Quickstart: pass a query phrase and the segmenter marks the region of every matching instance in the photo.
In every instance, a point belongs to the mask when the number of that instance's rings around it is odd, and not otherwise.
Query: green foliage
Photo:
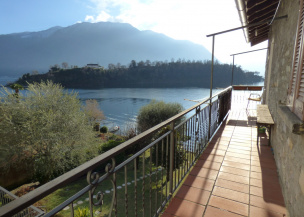
[[[76,212],[76,213],[75,217],[90,217],[90,212],[88,208],[78,208]]]
[[[140,108],[137,119],[137,123],[139,132],[143,132],[160,123],[183,111],[184,109],[181,104],[177,103],[165,103],[164,101],[160,101],[158,102],[153,100],[152,102],[147,105]]]
[[[105,126],[104,126],[100,128],[100,132],[103,133],[107,133],[108,132],[108,128]]]
[[[51,80],[55,83],[59,83],[68,88],[85,88],[90,89],[95,88],[120,87],[203,87],[208,88],[210,85],[210,75],[211,61],[187,61],[178,59],[177,61],[165,62],[158,61],[152,62],[148,60],[146,61],[139,61],[138,63],[134,60],[127,66],[119,64],[109,64],[108,70],[101,68],[97,69],[86,67],[81,68],[59,69],[53,66],[48,73],[36,75],[24,75],[20,80],[19,78],[18,83],[25,85],[28,83]],[[214,67],[214,86],[219,87],[226,87],[230,85],[230,80],[226,78],[231,76],[231,71],[232,65],[228,64],[220,64],[219,62],[215,62]],[[234,84],[248,84],[263,81],[262,76],[258,76],[258,72],[246,72],[239,66],[234,66]]]
[[[88,99],[90,100],[86,100],[85,110],[89,118],[89,121],[95,129],[96,125],[98,125],[98,130],[96,131],[99,131],[99,121],[106,119],[103,113],[100,109],[97,101],[92,99]]]
[[[171,140],[170,136],[165,138],[164,137],[163,141],[158,143],[153,147],[152,152],[152,160],[155,165],[161,166],[165,167],[168,172],[169,170],[169,165],[170,165],[169,161],[170,161],[169,157],[167,157],[166,150],[168,150],[168,156],[170,156],[170,154],[169,154],[171,150],[170,145]],[[184,162],[185,158],[185,154],[183,148],[181,144],[181,133],[175,130],[174,134],[175,134],[174,155],[174,160],[173,169],[177,168]],[[160,137],[169,131],[170,131],[170,126],[168,126],[163,128],[159,131],[155,137],[158,138]],[[162,148],[161,143],[163,142],[164,146],[164,150],[162,150]],[[166,148],[167,143],[168,144],[168,148]],[[155,156],[158,155],[157,157]]]
[[[99,149],[99,154],[105,153],[106,152],[112,149],[113,148],[114,148],[124,142],[124,140],[109,140],[109,141],[101,145]],[[117,165],[123,162],[125,158],[125,154],[123,152],[115,156],[116,165]]]
[[[40,83],[30,84],[27,89],[26,95],[20,94],[17,100],[5,87],[0,95],[0,166],[2,170],[7,171],[20,165],[28,164],[32,171],[27,171],[34,175],[37,180],[43,183],[73,168],[87,160],[88,156],[86,156],[87,150],[91,151],[96,150],[97,155],[97,139],[94,138],[94,133],[91,126],[88,122],[88,118],[76,94],[65,92],[60,85],[49,82],[45,83]]]

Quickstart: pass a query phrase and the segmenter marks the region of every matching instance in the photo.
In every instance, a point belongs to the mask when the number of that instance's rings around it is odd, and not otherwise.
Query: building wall
[[[304,217],[304,135],[297,135],[292,132],[293,125],[302,123],[299,118],[292,113],[286,105],[288,86],[291,76],[294,48],[297,28],[299,7],[299,0],[282,0],[277,16],[282,16],[288,14],[288,19],[275,21],[272,25],[269,40],[269,48],[267,58],[265,81],[266,105],[267,103],[274,120],[275,124],[272,130],[272,139],[271,144],[273,148],[281,184],[286,205],[291,217]]]

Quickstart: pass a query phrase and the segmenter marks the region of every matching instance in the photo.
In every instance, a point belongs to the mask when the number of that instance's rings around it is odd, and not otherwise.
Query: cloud
[[[90,0],[94,7],[95,14],[87,15],[85,20],[91,22],[107,21],[128,23],[141,30],[150,30],[161,33],[178,40],[188,40],[205,46],[211,52],[212,39],[205,36],[209,34],[237,27],[241,25],[239,19],[234,0],[170,0]],[[229,54],[246,51],[252,49],[257,49],[266,45],[251,48],[248,44],[246,44],[242,30],[237,31],[217,36],[215,42],[215,55],[220,61],[230,63],[232,59]],[[259,57],[262,55],[257,54],[256,58],[265,64],[265,59]],[[259,66],[259,63],[254,64]]]

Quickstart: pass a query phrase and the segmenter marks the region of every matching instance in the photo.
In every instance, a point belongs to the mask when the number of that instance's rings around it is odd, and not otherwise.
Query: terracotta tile
[[[267,210],[260,208],[252,206],[250,206],[250,216],[256,217],[254,216],[261,217],[285,217],[282,213],[278,213]]]
[[[250,159],[239,158],[230,156],[225,156],[224,160],[235,162],[241,163],[242,164],[246,164],[250,165]]]
[[[274,161],[272,162],[267,162],[259,161],[251,160],[251,165],[255,166],[259,166],[259,167],[264,168],[275,169],[276,171],[276,165]]]
[[[221,163],[223,161],[224,157],[224,156],[213,155],[205,153],[203,153],[199,159],[202,160],[207,160]]]
[[[197,217],[201,217],[204,211],[205,208],[206,207],[199,204],[194,203],[186,200],[183,200],[179,198],[176,197],[172,199],[172,200],[169,204],[168,208],[164,211],[167,213],[182,217],[190,216]]]
[[[188,186],[184,185],[183,184],[176,195],[176,197],[190,201],[196,203],[203,205],[206,205],[207,203],[211,192]]]
[[[248,155],[244,154],[240,154],[232,152],[228,152],[227,151],[226,156],[238,157],[239,158],[250,159],[250,155],[246,154]]]
[[[248,155],[250,156],[251,151],[250,153],[250,151],[246,151],[232,148],[229,147],[227,151],[230,152],[241,154]]]
[[[209,205],[212,206],[222,209],[230,211],[234,213],[240,214],[243,215],[248,216],[248,206],[249,205],[245,204],[230,200],[215,196],[212,195],[209,202]]]
[[[195,166],[200,167],[211,169],[215,170],[219,170],[221,166],[221,163],[211,161],[203,160],[198,160],[196,164],[195,165]]]
[[[229,147],[230,148],[241,150],[247,151],[251,151],[251,147],[242,146],[236,145],[234,145],[230,144]]]
[[[250,165],[246,164],[242,164],[242,163],[235,162],[224,160],[222,164],[223,166],[227,166],[236,168],[246,170],[250,170]]]
[[[272,155],[271,157],[265,156],[251,156],[251,159],[256,161],[271,162],[275,161]]]
[[[217,176],[218,172],[218,171],[205,168],[201,168],[201,167],[194,166],[190,173],[191,175],[196,176],[197,176],[210,179],[215,180]]]
[[[230,142],[230,144],[228,145],[239,146],[246,147],[250,147],[251,149],[252,145],[252,142]]]
[[[239,202],[248,204],[249,202],[249,194],[244,193],[240,192],[225,188],[220,188],[222,187],[215,186],[212,192],[212,195],[214,195]]]
[[[209,153],[215,155],[225,156],[226,151],[213,149],[206,149],[205,148],[204,153]]]
[[[251,178],[260,179],[264,181],[266,181],[277,180],[278,178],[277,174],[275,173],[276,174],[272,173],[274,172],[268,173],[264,171],[263,173],[259,172],[257,172],[251,171],[250,176]]]
[[[225,179],[227,180],[236,182],[244,184],[249,184],[249,177],[246,177],[232,174],[221,172],[219,172],[218,178]]]
[[[279,204],[283,205],[285,204],[283,196],[281,190],[276,190],[278,189],[273,190],[273,189],[262,188],[254,186],[250,186],[250,194],[257,196],[262,197],[265,199],[263,200],[270,201],[268,200],[276,202]]]
[[[224,210],[220,209],[210,206],[208,206],[205,213],[204,217],[240,217],[242,216],[237,214]]]
[[[266,210],[267,210],[284,214],[286,214],[286,210],[285,206],[280,205],[275,202],[269,201],[267,201],[261,197],[256,196],[252,195],[250,195],[250,205],[251,205],[262,208]]]
[[[250,178],[250,185],[258,187],[263,188],[274,190],[281,190],[281,188],[278,177],[272,176],[270,177],[272,178],[264,179],[265,180],[260,179]]]
[[[277,173],[276,169],[263,168],[255,166],[251,166],[251,171],[254,172],[258,172],[263,174],[264,175],[268,175],[277,176]]]
[[[236,168],[225,166],[223,165],[220,169],[221,172],[229,173],[242,176],[249,177],[250,173],[250,171],[246,170],[244,170]]]
[[[251,135],[248,136],[248,133],[241,133],[240,136],[232,135],[231,141],[237,143],[250,143],[252,139]]]
[[[226,151],[228,147],[229,146],[218,144],[211,144],[213,145],[208,145],[206,149],[214,149]]]
[[[244,193],[249,194],[249,185],[239,183],[226,180],[222,179],[217,179],[215,185],[218,186],[236,191],[238,191]]]
[[[186,185],[202,189],[210,191],[212,190],[214,184],[214,180],[198,177],[191,175],[189,175],[186,179],[184,183],[184,185]]]

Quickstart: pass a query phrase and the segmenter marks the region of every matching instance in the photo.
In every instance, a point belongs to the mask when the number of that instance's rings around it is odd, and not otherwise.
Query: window
[[[293,112],[302,120],[304,120],[304,60],[304,41],[303,43],[304,37],[304,7],[303,0],[301,0],[300,3],[300,7],[298,25],[296,38],[295,45],[293,62],[292,75],[289,86],[288,93],[287,101],[288,105],[292,112]]]

